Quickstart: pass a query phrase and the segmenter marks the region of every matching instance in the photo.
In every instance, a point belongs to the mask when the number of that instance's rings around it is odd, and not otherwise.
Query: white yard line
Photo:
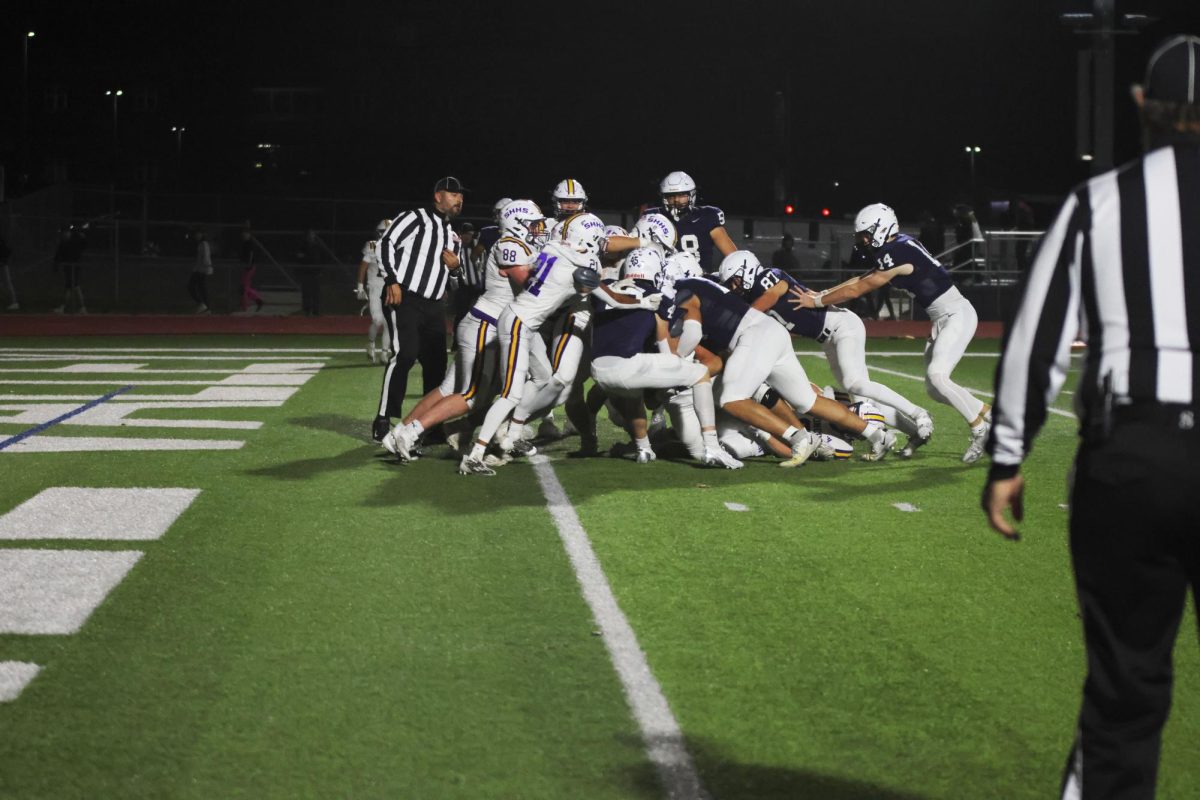
[[[923,375],[916,375],[888,369],[876,366],[869,366],[870,370],[908,379],[921,382],[923,383],[925,379]],[[1051,407],[1047,407],[1048,412],[1070,419],[1077,419],[1076,415],[1070,412]],[[993,393],[981,389],[969,387],[962,387],[973,394],[986,397],[994,397]]]
[[[591,610],[640,730],[649,757],[669,798],[681,800],[707,797],[686,747],[682,732],[637,640],[636,635],[619,606],[588,537],[570,500],[547,458],[542,454],[531,459],[542,490],[586,602]]]

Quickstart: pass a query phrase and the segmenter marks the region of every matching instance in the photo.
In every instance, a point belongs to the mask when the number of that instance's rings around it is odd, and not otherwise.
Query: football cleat
[[[971,441],[970,445],[962,457],[962,461],[969,464],[978,461],[983,454],[985,446],[991,426],[991,422],[983,421],[977,426],[971,429]]]
[[[905,459],[911,458],[916,450],[929,442],[933,431],[933,422],[928,412],[923,409],[919,409],[918,414],[912,417],[917,429],[915,435],[909,438],[904,448],[897,453],[898,457]]]
[[[702,459],[702,463],[711,466],[720,466],[730,470],[744,468],[744,463],[728,454],[722,447],[715,448],[706,447]]]
[[[390,420],[386,417],[379,416],[375,418],[372,424],[372,439],[376,442],[382,442],[385,436],[387,436],[391,429]]]
[[[385,448],[393,452],[403,461],[414,460],[413,453],[418,438],[413,429],[403,425],[398,425],[390,435],[394,449],[388,447],[388,437],[385,437],[384,444]]]
[[[483,463],[489,467],[499,467],[507,465],[512,462],[512,456],[507,453],[502,453],[498,455],[489,453],[484,456]]]
[[[376,363],[376,352],[374,342],[368,342],[366,346],[366,353],[368,361],[372,363]]]
[[[832,437],[827,434],[811,434],[817,442],[816,448],[810,457],[814,460],[819,461],[824,461],[835,460],[837,457],[837,452],[835,447],[832,442]]]
[[[808,431],[802,431],[794,437],[792,444],[792,456],[778,465],[783,468],[795,468],[805,463],[818,448],[819,439]]]
[[[463,457],[459,464],[458,471],[459,475],[476,475],[493,476],[497,473],[482,461],[472,458],[468,455]]]
[[[862,456],[862,460],[867,461],[880,461],[891,451],[895,444],[896,440],[896,434],[891,430],[880,426],[881,430],[881,434],[876,441],[871,442],[870,451]]]
[[[529,457],[537,454],[538,451],[531,440],[523,439],[513,443],[511,449],[511,455],[519,457]]]
[[[637,463],[642,464],[649,463],[656,460],[656,455],[653,450],[647,449],[639,449],[637,452],[636,459]]]

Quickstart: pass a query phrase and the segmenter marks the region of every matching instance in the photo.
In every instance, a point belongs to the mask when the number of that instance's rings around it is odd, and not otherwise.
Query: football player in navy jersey
[[[718,271],[719,281],[751,303],[751,307],[772,316],[794,335],[815,340],[822,345],[836,382],[849,393],[892,407],[906,419],[903,427],[910,440],[901,455],[911,456],[912,451],[928,442],[934,426],[928,413],[889,387],[870,379],[866,363],[866,331],[861,319],[851,311],[838,308],[811,309],[798,307],[786,301],[790,290],[806,291],[806,287],[781,269],[764,267],[752,252],[737,251],[723,260]]]
[[[656,458],[650,444],[642,396],[645,389],[692,388],[695,415],[699,421],[703,443],[698,459],[704,464],[738,470],[744,465],[721,448],[717,435],[716,418],[710,369],[702,363],[671,353],[666,321],[651,311],[632,305],[614,306],[601,297],[593,297],[594,323],[592,334],[592,373],[596,383],[604,389],[626,420],[637,450],[637,462],[646,463]],[[650,296],[661,296],[657,288],[664,259],[655,247],[635,249],[625,261],[622,280],[611,285],[612,290]]]
[[[878,424],[869,425],[839,404],[817,395],[796,356],[786,329],[713,280],[700,276],[676,282],[671,335],[678,334],[677,353],[685,358],[702,342],[709,351],[719,354],[730,350],[723,367],[720,407],[732,416],[780,439],[792,447],[793,459],[785,465],[794,466],[804,462],[816,449],[818,442],[806,431],[789,425],[752,398],[762,384],[767,383],[799,414],[810,413],[867,438],[873,446],[867,460],[882,459],[894,444],[895,435]]]
[[[725,257],[737,249],[725,229],[725,215],[719,207],[696,204],[697,185],[687,173],[676,171],[667,175],[660,184],[661,207],[647,209],[645,214],[660,213],[670,217],[674,222],[678,232],[679,249],[692,252],[697,256],[703,269],[707,272],[714,268],[712,251],[714,247]]]
[[[917,239],[899,232],[897,217],[891,208],[880,203],[862,208],[855,219],[856,251],[871,264],[869,271],[823,292],[791,290],[789,302],[804,308],[820,308],[850,301],[890,283],[909,292],[932,321],[932,330],[925,348],[926,390],[934,400],[951,406],[961,414],[970,427],[970,445],[961,459],[967,464],[980,459],[990,428],[990,407],[951,380],[951,373],[961,359],[977,328],[978,320],[975,309],[953,283],[948,273]]]

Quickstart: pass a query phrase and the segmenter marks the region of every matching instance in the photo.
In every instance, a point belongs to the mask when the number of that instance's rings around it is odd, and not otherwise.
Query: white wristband
[[[824,304],[822,298],[823,294],[818,294],[814,297],[813,302],[815,308],[823,308]]]

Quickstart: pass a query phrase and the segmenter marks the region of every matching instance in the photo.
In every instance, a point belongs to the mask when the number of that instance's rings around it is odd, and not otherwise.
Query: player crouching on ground
[[[642,399],[644,390],[690,387],[704,445],[700,459],[705,464],[735,469],[744,466],[722,449],[717,438],[713,392],[709,367],[672,353],[666,321],[651,311],[640,308],[602,306],[593,298],[595,308],[592,344],[592,374],[597,384],[603,388],[626,421],[636,448],[638,463],[646,463],[656,458],[648,437],[648,426]],[[661,299],[662,295],[658,288],[663,267],[663,256],[657,248],[645,247],[633,251],[625,261],[622,280],[612,285],[610,290]]]

